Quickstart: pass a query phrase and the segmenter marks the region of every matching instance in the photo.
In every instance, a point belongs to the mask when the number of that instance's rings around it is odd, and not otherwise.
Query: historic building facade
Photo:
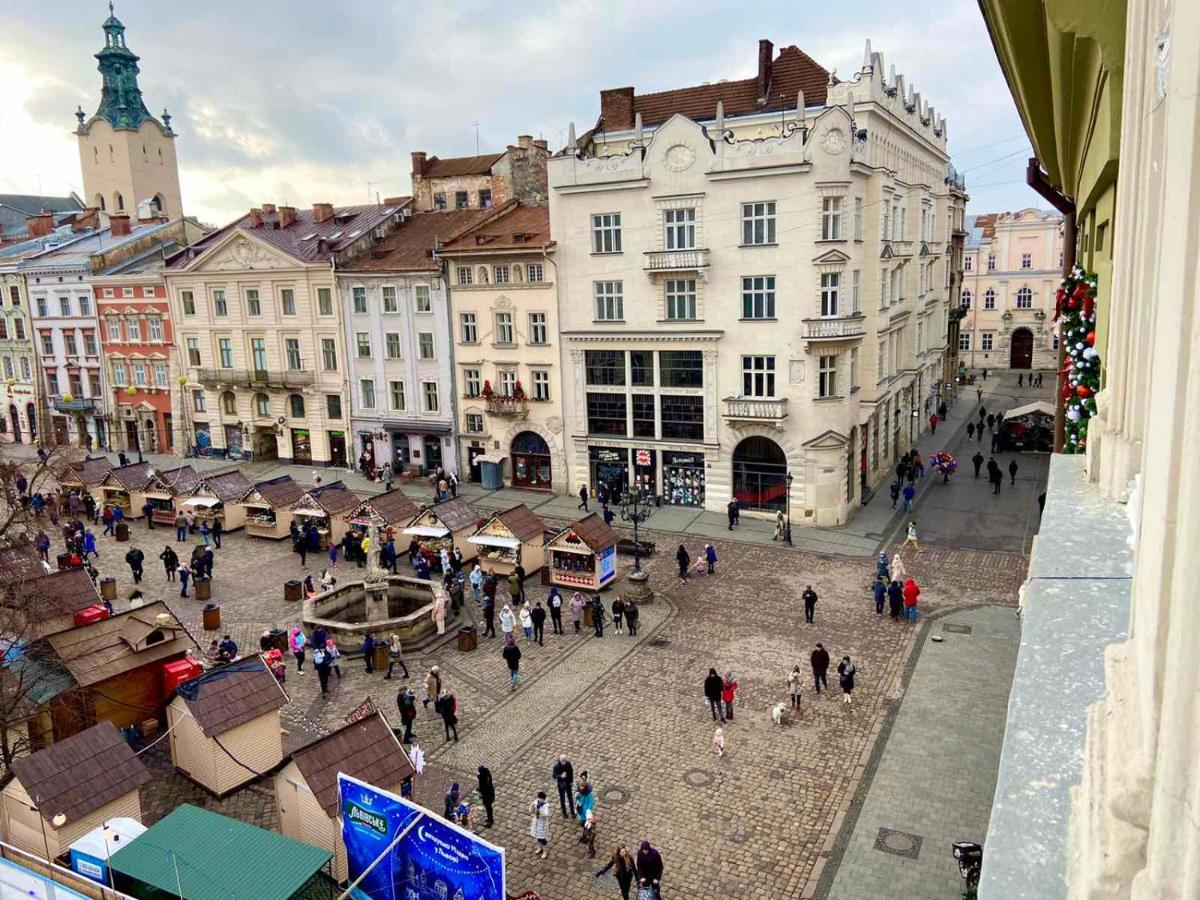
[[[500,461],[504,482],[515,487],[564,492],[568,486],[561,393],[563,380],[553,242],[550,235],[549,209],[544,205],[508,205],[499,215],[442,247],[440,255],[449,262],[450,323],[453,331],[458,435],[461,450],[460,469],[471,482],[481,480],[480,456]]]
[[[966,307],[959,335],[959,355],[964,364],[974,369],[1055,369],[1057,335],[1053,326],[1056,291],[1061,280],[1063,254],[1061,214],[1051,211],[1027,209],[1013,213],[996,213],[967,217],[963,265],[962,304]]]
[[[0,443],[33,443],[37,437],[39,425],[39,380],[36,373],[36,353],[24,277],[18,271],[18,265],[25,257],[43,249],[40,241],[30,240],[0,248],[0,422]]]
[[[549,163],[550,205],[559,295],[570,490],[586,485],[619,492],[635,480],[666,502],[722,510],[732,497],[750,513],[788,512],[798,524],[833,525],[845,522],[869,485],[883,478],[895,459],[918,435],[942,390],[950,300],[951,224],[966,199],[959,183],[948,178],[945,121],[867,46],[861,71],[841,83],[794,46],[774,55],[770,41],[762,41],[756,78],[639,96],[630,87],[602,92],[598,126]]]
[[[510,145],[502,152],[474,156],[443,159],[420,150],[412,153],[412,194],[415,210],[420,211],[491,208],[498,207],[512,200],[533,204],[546,202],[546,169],[549,153],[546,141],[533,139],[530,135],[520,135],[515,145]]]

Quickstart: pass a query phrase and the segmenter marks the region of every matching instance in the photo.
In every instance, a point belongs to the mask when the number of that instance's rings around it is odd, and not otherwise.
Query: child
[[[326,653],[327,657],[331,662],[333,671],[338,679],[341,680],[341,675],[339,663],[340,656],[340,652],[333,640],[329,639],[326,644]]]
[[[587,855],[590,859],[595,857],[595,842],[596,838],[595,815],[593,810],[589,809],[586,814],[585,820],[583,826],[584,831],[583,838],[583,842],[587,848]]]
[[[798,713],[801,711],[802,689],[802,685],[804,678],[799,665],[795,665],[788,677],[788,684],[791,703],[793,710]]]
[[[718,757],[723,757],[725,750],[725,740],[722,727],[718,726],[715,730],[713,741]]]

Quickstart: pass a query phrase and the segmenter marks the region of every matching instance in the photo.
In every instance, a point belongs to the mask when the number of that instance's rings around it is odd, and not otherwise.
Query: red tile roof
[[[531,250],[540,251],[543,245],[552,243],[548,207],[543,205],[519,205],[477,226],[456,239],[445,244],[440,252],[444,254],[472,252],[490,252],[498,250]]]
[[[422,212],[415,213],[410,220],[400,225],[384,240],[339,268],[339,271],[386,272],[409,270],[436,271],[440,265],[432,254],[439,241],[451,242],[470,229],[491,218],[509,207],[505,205],[497,209],[469,209]]]
[[[449,177],[469,175],[485,175],[490,173],[492,166],[505,154],[497,153],[466,157],[441,159],[436,156],[430,157],[425,164],[422,174],[428,178]]]

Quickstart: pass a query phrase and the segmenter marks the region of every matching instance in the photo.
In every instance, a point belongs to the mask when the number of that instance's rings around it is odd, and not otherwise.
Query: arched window
[[[123,212],[125,208],[124,200],[122,195],[119,191],[114,194],[114,209],[118,212]]]
[[[772,511],[784,509],[787,504],[788,486],[788,468],[785,454],[775,442],[766,437],[752,436],[739,443],[734,451],[732,460],[733,474],[733,496],[741,508]]]
[[[106,203],[105,199],[101,193],[96,193],[94,200],[96,208],[102,211],[106,210]]]
[[[1016,298],[1016,303],[1017,309],[1031,309],[1033,294],[1031,289],[1027,287],[1023,287],[1017,291]]]
[[[963,309],[970,309],[972,301],[972,294],[970,290],[964,289],[961,294],[961,305]]]
[[[227,391],[222,393],[221,398],[221,404],[223,413],[230,415],[236,415],[237,409],[236,398],[233,392]]]
[[[989,289],[985,291],[984,298],[984,308],[988,310],[995,309],[995,294],[994,290],[989,288]]]
[[[154,213],[158,215],[162,215],[165,209],[165,201],[161,193],[155,195],[151,200],[151,205]]]
[[[270,417],[270,401],[268,395],[264,393],[257,393],[254,398],[254,402],[255,414],[260,417]]]
[[[292,394],[289,398],[290,409],[292,418],[299,419],[305,418],[305,403],[303,397],[298,394]]]

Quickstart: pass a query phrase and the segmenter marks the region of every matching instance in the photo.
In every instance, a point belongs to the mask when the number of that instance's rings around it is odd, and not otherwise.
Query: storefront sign
[[[350,724],[369,717],[377,712],[377,708],[369,696],[365,701],[345,717],[345,723]]]
[[[592,458],[597,461],[605,463],[618,463],[623,464],[627,463],[627,455],[625,450],[613,450],[602,448],[590,448]]]
[[[663,456],[664,465],[684,467],[703,467],[704,463],[703,457],[697,454],[689,453],[681,453],[664,451]]]
[[[599,573],[599,586],[602,586],[615,577],[616,571],[616,545],[603,548],[597,555],[597,565]]]
[[[647,466],[651,465],[651,452],[648,450],[636,450],[635,455],[636,465],[641,466]]]

